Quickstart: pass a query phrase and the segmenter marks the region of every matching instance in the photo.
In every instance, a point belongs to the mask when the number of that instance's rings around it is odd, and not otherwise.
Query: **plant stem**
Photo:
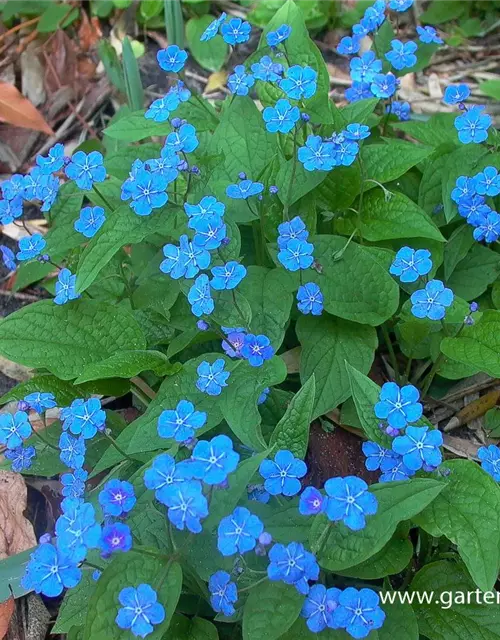
[[[242,593],[250,590],[268,580],[267,574],[266,576],[262,578],[255,583],[244,588],[239,590],[239,593]]]
[[[382,324],[381,327],[382,334],[387,347],[390,361],[395,373],[396,380],[399,384],[400,376],[399,369],[396,357],[393,346],[391,341],[389,332],[385,324]]]
[[[135,463],[136,461],[131,456],[127,454],[111,435],[103,431],[102,433],[122,456],[130,461]]]
[[[298,128],[296,125],[295,129],[293,141],[293,161],[291,178],[288,186],[288,190],[286,200],[283,211],[283,219],[289,220],[289,204],[292,194],[297,165],[297,140]]]
[[[359,198],[357,210],[357,220],[356,224],[358,232],[359,243],[363,246],[362,225],[362,212],[364,195],[365,187],[365,173],[364,166],[359,154],[358,154],[357,158],[360,170],[360,177],[361,181]]]

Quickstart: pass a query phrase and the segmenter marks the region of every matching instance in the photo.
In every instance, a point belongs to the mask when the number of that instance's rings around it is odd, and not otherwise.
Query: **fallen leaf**
[[[9,378],[19,382],[26,381],[32,377],[32,375],[29,368],[19,364],[13,362],[7,359],[0,355],[0,372]]]
[[[13,596],[8,599],[0,604],[0,640],[2,640],[7,634],[11,618],[13,614],[15,607],[15,602]]]
[[[53,135],[53,131],[39,111],[35,108],[33,104],[22,95],[14,85],[2,82],[0,82],[0,121],[18,126],[43,132],[49,135]]]
[[[204,93],[209,93],[218,90],[222,89],[226,84],[228,76],[227,72],[223,71],[219,71],[211,74],[208,79],[207,83],[204,90]]]
[[[20,57],[21,67],[21,74],[22,82],[21,87],[23,95],[28,99],[37,107],[45,103],[46,97],[46,93],[43,80],[44,76],[44,70],[39,58],[38,51],[40,43],[35,41],[28,44],[27,48],[22,52]]]
[[[81,49],[86,52],[94,48],[97,43],[102,36],[99,20],[97,16],[94,16],[90,21],[86,12],[82,10],[81,15],[81,24],[79,30],[78,29],[79,42]]]
[[[27,505],[27,488],[23,476],[20,474],[8,471],[0,471],[0,559],[22,552],[37,545],[37,541],[32,524],[23,515]]]

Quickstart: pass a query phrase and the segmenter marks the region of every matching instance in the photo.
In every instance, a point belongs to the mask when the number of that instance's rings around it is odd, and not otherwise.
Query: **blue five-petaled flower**
[[[446,312],[446,308],[452,304],[454,297],[453,293],[450,289],[445,287],[442,281],[438,280],[431,280],[426,284],[425,288],[414,292],[411,297],[412,306],[411,313],[418,318],[428,318],[432,320],[440,320],[444,318]]]
[[[292,496],[297,494],[301,489],[301,484],[300,479],[307,473],[307,467],[304,461],[295,457],[289,450],[280,450],[275,455],[274,460],[266,459],[262,461],[259,468],[259,472],[265,480],[264,487],[271,495],[279,495]]]
[[[428,250],[424,249],[415,250],[409,247],[405,246],[398,251],[390,267],[390,273],[400,278],[401,282],[407,283],[414,282],[420,277],[429,273],[432,268],[431,254]]]
[[[417,388],[412,385],[407,385],[400,388],[395,382],[388,382],[383,385],[379,396],[379,400],[375,405],[374,410],[376,417],[387,420],[389,426],[395,429],[402,429],[406,427],[408,423],[413,423],[421,418],[423,411],[422,405],[419,401],[420,394]]]
[[[205,361],[198,366],[197,371],[199,377],[196,383],[197,388],[203,392],[213,396],[220,395],[222,388],[227,386],[227,380],[230,376],[230,372],[224,370],[225,362],[221,357],[212,364]]]
[[[223,556],[229,556],[238,553],[243,554],[255,548],[257,540],[265,528],[261,520],[244,507],[237,507],[232,514],[222,519],[218,527],[218,540],[217,545],[220,552]]]
[[[149,584],[140,584],[136,587],[126,587],[119,592],[118,599],[121,606],[115,620],[117,625],[122,629],[129,629],[136,636],[144,638],[154,630],[154,626],[162,623],[165,618],[165,610],[162,604],[157,601],[157,594]]]
[[[366,525],[366,516],[376,514],[378,507],[378,502],[374,494],[368,492],[368,486],[364,480],[355,476],[348,476],[344,478],[340,477],[327,480],[325,484],[325,490],[328,497],[325,505],[324,510],[328,518],[333,521],[337,521],[342,520],[348,528],[355,531],[363,529]]]
[[[91,190],[95,182],[99,183],[104,181],[106,177],[106,170],[103,164],[104,159],[101,153],[97,151],[91,151],[88,155],[82,151],[77,151],[72,157],[70,161],[65,168],[65,173],[68,178],[74,180],[79,188],[83,190]]]
[[[196,431],[205,425],[207,418],[207,413],[200,411],[196,411],[194,406],[189,400],[180,400],[175,410],[164,410],[160,415],[158,419],[158,434],[163,438],[173,438],[177,442],[186,442],[195,436]]]
[[[162,49],[157,52],[157,60],[161,69],[168,72],[172,72],[176,73],[182,70],[186,61],[188,56],[187,52],[181,49],[176,45],[169,45],[166,49]]]

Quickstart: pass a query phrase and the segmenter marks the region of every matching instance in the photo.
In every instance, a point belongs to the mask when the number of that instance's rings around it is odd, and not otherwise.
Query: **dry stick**
[[[19,24],[13,27],[4,33],[0,35],[0,42],[1,42],[8,37],[8,36],[13,34],[25,27],[30,26],[36,23],[40,20],[40,16],[39,16],[25,22]]]

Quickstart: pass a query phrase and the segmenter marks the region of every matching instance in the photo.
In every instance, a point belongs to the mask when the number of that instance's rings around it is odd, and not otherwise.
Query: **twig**
[[[25,27],[35,24],[39,21],[41,16],[39,16],[29,20],[21,23],[13,27],[1,35],[0,36],[0,43],[9,36],[15,33]]]

